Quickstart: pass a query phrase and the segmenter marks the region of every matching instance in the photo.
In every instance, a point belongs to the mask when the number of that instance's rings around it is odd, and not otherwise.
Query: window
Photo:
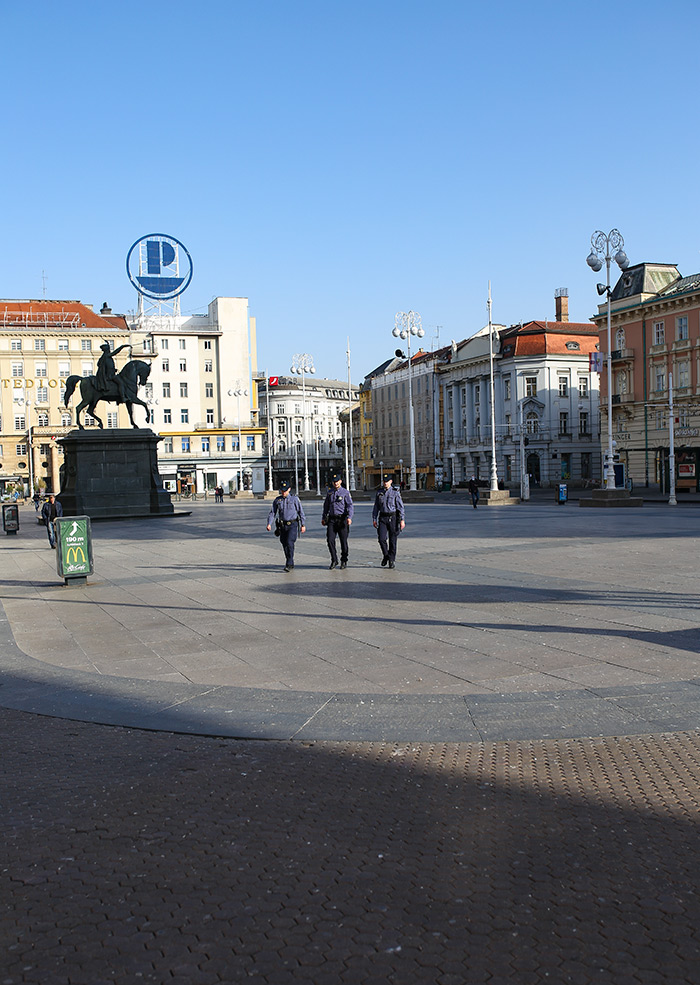
[[[47,364],[44,362],[36,362],[35,365],[35,377],[40,378],[47,378]]]
[[[654,336],[654,345],[659,345],[664,344],[665,340],[665,325],[663,321],[655,322],[653,328]]]
[[[202,437],[201,442],[201,449],[203,453],[209,453],[210,449],[210,441],[209,437]]]
[[[285,405],[283,404],[278,403],[276,406],[276,413],[279,415],[284,415],[285,413]]]
[[[92,351],[92,343],[91,339],[81,339],[81,351]]]
[[[45,339],[41,338],[36,338],[34,341],[34,351],[45,351]]]
[[[178,340],[179,344],[179,348],[182,350],[186,350],[186,341],[183,337]]]
[[[106,339],[105,342],[109,345],[110,351],[114,351],[116,347],[114,339]]]
[[[529,434],[537,434],[539,430],[539,419],[537,414],[533,412],[527,414],[526,421],[526,432]]]
[[[620,395],[626,394],[627,392],[628,381],[627,380],[627,373],[624,369],[616,374],[616,393]]]
[[[59,368],[59,379],[66,379],[70,374],[70,362],[59,362],[58,366]]]
[[[23,362],[12,362],[12,378],[19,378],[23,377],[24,373],[24,366]]]
[[[217,440],[217,451],[221,452],[225,452],[226,449],[225,436],[219,435],[216,440]]]
[[[686,361],[679,363],[678,370],[678,386],[682,388],[688,387],[690,382],[689,377],[689,363]]]
[[[205,398],[213,398],[213,383],[205,383]]]
[[[169,348],[169,339],[167,338],[163,338],[160,343],[160,347],[164,350],[168,350]]]
[[[115,429],[118,428],[118,412],[107,412],[107,427]]]
[[[300,421],[295,421],[294,426],[294,430],[295,434],[301,434],[302,429],[302,425]]]
[[[295,403],[294,408],[294,414],[297,415],[301,414],[301,404],[297,403]]]
[[[282,419],[277,422],[277,430],[278,434],[286,434],[286,420]]]
[[[26,418],[22,415],[17,415],[14,419],[14,424],[15,430],[26,430]]]
[[[558,388],[560,397],[568,397],[568,378],[560,376],[558,379]]]
[[[665,429],[666,425],[665,415],[665,411],[657,409],[656,412],[656,418],[655,425],[657,430],[661,430]]]
[[[246,438],[246,445],[248,451],[255,451],[255,435],[247,435]]]
[[[210,425],[214,425],[214,410],[211,408],[206,408],[206,423]]]
[[[164,409],[163,411],[164,423],[168,424],[172,424],[172,413],[171,409]]]
[[[618,328],[615,337],[616,349],[619,350],[626,348],[626,343],[625,332],[624,328]]]
[[[68,339],[58,339],[58,351],[69,351],[69,343]]]
[[[589,417],[588,412],[583,411],[579,413],[579,434],[581,435],[588,434],[589,430],[588,423],[589,425]]]
[[[212,344],[211,340],[204,340],[204,349],[207,350],[211,350],[212,348]]]
[[[144,396],[147,401],[153,400],[153,384],[148,383],[144,385]]]
[[[41,404],[48,403],[49,395],[48,387],[42,386],[38,386],[36,393],[36,401]]]
[[[212,373],[213,371],[213,361],[210,359],[206,359],[204,365],[204,371],[208,373]]]
[[[589,393],[588,386],[588,382],[587,378],[583,377],[579,377],[578,382],[578,389],[579,397],[584,398],[588,398]]]
[[[680,341],[688,339],[688,316],[678,316],[676,319],[676,339]]]
[[[559,434],[563,435],[568,433],[568,412],[560,412],[559,417]]]
[[[511,400],[511,377],[506,375],[503,379],[504,400]]]
[[[22,351],[22,339],[11,339],[11,351]]]
[[[87,362],[83,361],[82,364],[82,376],[87,377],[93,375],[93,366],[92,362]]]
[[[231,435],[231,450],[235,452],[235,451],[239,451],[239,440],[237,435]]]
[[[537,395],[537,377],[525,377],[526,389],[526,396],[533,397]]]
[[[166,373],[169,372],[169,359],[167,358],[163,358],[162,361],[162,372]]]
[[[163,443],[164,453],[169,454],[173,453],[173,438],[165,438]]]
[[[3,451],[3,447],[0,443],[0,457],[3,457],[4,452]]]
[[[61,415],[61,426],[66,427],[71,426],[72,421],[70,413],[66,412]]]
[[[189,423],[189,412],[187,408],[182,408],[180,414],[181,412],[181,423],[185,424]]]
[[[190,452],[190,437],[181,437],[181,448],[182,452]]]
[[[655,391],[659,392],[665,390],[665,372],[662,370],[657,370],[655,378]]]
[[[38,413],[37,418],[37,426],[49,426],[49,414],[43,410],[42,412]]]
[[[169,398],[171,395],[171,387],[169,382],[162,383],[162,396],[165,398]]]
[[[180,382],[180,397],[185,399],[188,395],[188,384],[185,382]]]
[[[16,454],[22,456],[27,455],[27,443],[18,443],[16,446]]]
[[[179,366],[180,372],[186,372],[187,370],[187,366],[186,359],[180,359]]]

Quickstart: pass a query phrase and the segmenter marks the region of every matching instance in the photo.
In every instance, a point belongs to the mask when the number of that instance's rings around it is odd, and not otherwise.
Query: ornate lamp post
[[[309,482],[308,461],[307,432],[306,404],[305,389],[305,374],[314,374],[315,370],[313,358],[310,354],[306,353],[293,355],[290,372],[295,375],[301,375],[302,385],[303,435],[304,457],[304,490],[309,492],[310,486]]]
[[[496,459],[495,416],[494,383],[493,346],[493,334],[491,308],[492,304],[491,293],[491,287],[489,281],[488,299],[487,303],[488,313],[489,349],[490,369],[490,409],[491,431],[491,483],[490,488],[492,492],[498,491],[498,483]]]
[[[416,491],[416,464],[414,418],[412,395],[412,373],[410,340],[412,335],[422,339],[425,333],[422,327],[421,316],[416,311],[395,313],[395,326],[392,333],[396,338],[400,338],[407,342],[408,368],[409,398],[410,448],[411,456],[410,479],[410,487],[411,491]]]
[[[606,457],[605,480],[606,489],[615,489],[615,477],[613,457],[614,452],[612,414],[612,373],[611,312],[610,264],[613,258],[622,271],[628,269],[629,261],[623,249],[624,245],[623,237],[617,229],[612,229],[608,235],[601,231],[595,231],[591,238],[592,251],[587,258],[588,264],[594,272],[601,271],[604,260],[606,267],[606,284],[597,284],[598,295],[606,294],[607,304],[607,345],[608,351],[607,374],[608,451]]]

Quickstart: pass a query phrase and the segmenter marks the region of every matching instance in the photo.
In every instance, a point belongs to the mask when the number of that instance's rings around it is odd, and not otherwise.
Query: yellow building
[[[55,440],[69,432],[76,422],[74,408],[80,397],[75,396],[69,409],[64,406],[65,384],[69,376],[87,376],[95,373],[101,345],[108,341],[113,349],[130,341],[128,328],[123,318],[111,315],[106,306],[99,315],[89,305],[75,301],[26,300],[0,300],[0,494],[5,495],[17,491],[22,495],[32,496],[34,489],[58,491],[62,450]],[[126,409],[110,402],[104,414],[105,427],[130,427]],[[120,370],[129,357],[129,349],[115,356],[116,368]]]

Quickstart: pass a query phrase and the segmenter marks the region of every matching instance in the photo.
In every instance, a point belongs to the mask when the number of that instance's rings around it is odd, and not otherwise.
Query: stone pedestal
[[[150,429],[93,429],[87,430],[75,430],[59,440],[64,449],[64,464],[61,469],[61,489],[59,497],[65,516],[88,515],[92,520],[172,515],[174,510],[169,493],[165,490],[158,470],[157,445],[161,439]]]
[[[489,506],[500,506],[517,505],[521,502],[519,497],[512,497],[510,491],[506,489],[502,490],[480,489],[479,494],[480,501]]]
[[[624,489],[598,489],[592,491],[592,498],[580,498],[579,502],[579,506],[583,507],[606,508],[640,507],[644,504],[642,497],[632,497],[628,491]]]

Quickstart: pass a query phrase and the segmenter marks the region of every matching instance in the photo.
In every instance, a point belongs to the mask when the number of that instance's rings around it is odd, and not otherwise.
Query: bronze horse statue
[[[85,409],[97,421],[100,428],[104,427],[102,420],[94,413],[98,401],[106,401],[120,403],[124,402],[133,428],[137,428],[133,417],[132,408],[135,403],[146,409],[146,423],[151,422],[151,414],[146,403],[138,397],[137,389],[147,381],[151,368],[150,364],[140,360],[131,360],[123,368],[118,375],[122,383],[125,398],[122,402],[117,384],[110,381],[106,390],[95,389],[95,376],[83,377],[72,375],[67,378],[64,402],[66,407],[78,384],[82,399],[76,410],[76,421],[78,428],[84,429],[80,419],[80,412]]]

